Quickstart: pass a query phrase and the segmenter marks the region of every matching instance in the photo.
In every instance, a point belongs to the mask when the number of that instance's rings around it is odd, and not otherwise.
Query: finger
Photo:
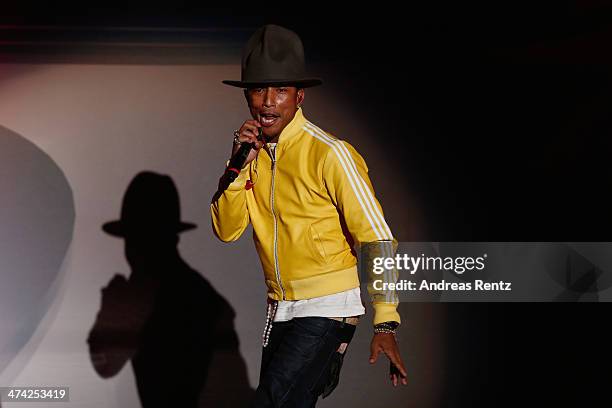
[[[395,387],[396,387],[398,383],[397,377],[398,376],[394,374],[390,377],[392,377],[392,382],[394,386]]]
[[[242,142],[249,141],[250,143],[251,139],[256,140],[257,138],[258,133],[250,129],[241,129],[239,132],[238,136],[238,140]]]
[[[238,138],[241,142],[246,142],[253,143],[257,142],[257,136],[255,135],[250,131],[243,133],[243,135]]]
[[[245,137],[240,137],[239,140],[242,143],[251,143],[256,144],[258,141],[255,137],[251,136],[247,136]]]
[[[395,368],[395,372],[391,373],[390,376],[391,381],[395,383],[393,384],[399,384],[399,382],[400,382],[405,385],[409,384],[408,383],[407,378],[401,375],[399,371],[396,369]]]
[[[380,350],[379,348],[374,348],[376,349],[372,349],[371,352],[370,358],[369,360],[370,364],[374,364],[377,361]]]
[[[251,125],[257,128],[262,127],[260,122],[256,120],[253,119],[245,121],[244,125]]]
[[[258,128],[255,126],[250,125],[246,125],[242,127],[239,132],[241,134],[249,134],[258,135],[259,133],[259,128]]]
[[[397,368],[399,370],[399,374],[404,378],[408,377],[407,376],[407,371],[400,359],[399,362],[394,364]]]
[[[386,353],[388,357],[391,362],[403,377],[407,377],[407,372],[399,354],[398,354],[394,352],[386,352]]]
[[[399,365],[397,365],[397,369],[398,368],[400,373],[403,378],[406,378],[407,376],[407,371],[401,359],[399,359]]]
[[[389,359],[391,364],[395,366],[399,372],[400,373],[405,377],[407,376],[407,372],[404,365],[398,350],[397,347],[393,347],[389,350],[385,349],[384,351],[387,356]]]
[[[258,136],[258,132],[256,129],[252,129],[248,128],[250,129],[245,129],[240,133],[240,137],[238,138],[244,137],[256,140]]]
[[[391,376],[395,377],[396,381],[401,379],[402,383],[407,384],[407,381],[405,377],[400,374],[400,372],[396,366],[390,361],[389,364],[390,376]]]
[[[243,124],[243,126],[255,126],[255,127],[259,126],[259,121],[254,119],[248,119],[250,120],[246,120]]]
[[[244,143],[246,142],[250,143],[255,141],[257,140],[250,135],[241,135],[237,138],[240,143]]]
[[[256,135],[257,136],[259,136],[260,132],[260,131],[262,128],[259,124],[259,126],[255,124],[246,124],[241,128],[240,132],[249,131]]]

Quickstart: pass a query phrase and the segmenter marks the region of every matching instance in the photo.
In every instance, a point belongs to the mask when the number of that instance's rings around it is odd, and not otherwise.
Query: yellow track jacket
[[[345,291],[360,286],[356,264],[357,260],[349,242],[360,244],[378,241],[396,242],[384,218],[380,204],[375,197],[364,160],[351,145],[334,137],[306,120],[300,108],[281,134],[274,155],[265,147],[253,161],[243,168],[236,180],[211,204],[212,225],[216,236],[224,242],[237,241],[250,222],[253,226],[254,241],[262,264],[269,297],[278,300],[301,300]],[[374,324],[386,321],[401,321],[397,309],[398,300],[395,292],[374,290],[371,283],[368,287],[375,312]],[[370,283],[375,279],[394,281],[398,278],[393,273],[382,276],[370,274]]]

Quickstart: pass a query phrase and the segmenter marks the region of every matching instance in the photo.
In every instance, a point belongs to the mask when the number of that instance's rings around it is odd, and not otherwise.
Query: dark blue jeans
[[[274,322],[267,347],[263,348],[260,381],[251,408],[314,408],[319,396],[327,397],[338,383],[340,370],[346,350],[342,354],[337,351],[341,343],[350,343],[355,331],[356,326],[339,321],[322,317],[303,317],[284,322]]]

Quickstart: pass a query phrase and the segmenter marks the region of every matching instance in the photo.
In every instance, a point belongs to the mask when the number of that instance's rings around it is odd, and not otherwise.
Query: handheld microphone
[[[251,149],[255,148],[255,143],[247,142],[242,142],[239,149],[232,157],[225,172],[225,177],[229,183],[233,182],[239,174],[251,150]],[[258,136],[258,140],[261,140],[263,132],[261,127],[257,129],[259,132]]]

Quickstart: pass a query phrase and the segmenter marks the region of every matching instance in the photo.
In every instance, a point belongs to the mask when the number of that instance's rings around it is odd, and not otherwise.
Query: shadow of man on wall
[[[142,407],[238,407],[247,405],[253,391],[248,381],[245,363],[239,352],[239,341],[233,325],[235,313],[227,301],[196,271],[183,260],[178,251],[179,233],[195,228],[195,224],[180,222],[180,207],[177,189],[170,177],[150,172],[141,172],[132,180],[124,196],[120,220],[105,223],[102,228],[108,234],[125,240],[125,255],[131,269],[129,278],[117,273],[102,291],[101,307],[88,339],[91,360],[96,371],[102,378],[109,378],[117,374],[127,361],[131,359]]]

